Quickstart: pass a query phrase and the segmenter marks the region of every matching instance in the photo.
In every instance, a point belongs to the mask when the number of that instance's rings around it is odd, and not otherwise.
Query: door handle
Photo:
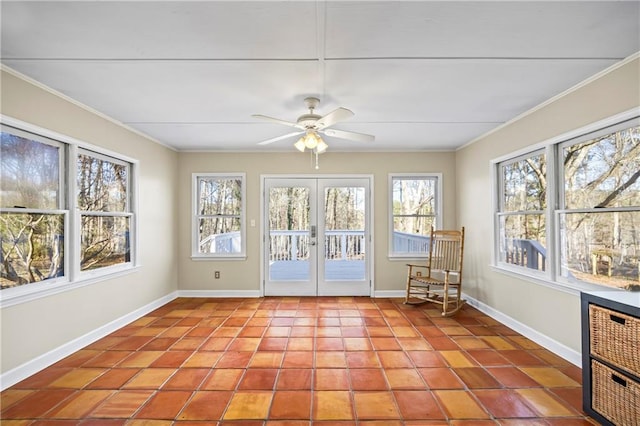
[[[311,241],[310,244],[311,246],[315,246],[316,245],[316,241]]]
[[[316,227],[317,226],[313,225],[311,227],[310,233],[311,231],[311,238],[316,238]]]

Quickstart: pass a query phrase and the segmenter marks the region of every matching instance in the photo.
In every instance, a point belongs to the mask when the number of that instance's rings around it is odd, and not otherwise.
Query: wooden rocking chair
[[[405,304],[418,304],[430,302],[442,305],[442,316],[451,316],[461,309],[465,301],[461,299],[462,274],[464,239],[464,226],[460,231],[454,230],[435,230],[432,226],[428,261],[425,265],[408,264],[408,274]]]

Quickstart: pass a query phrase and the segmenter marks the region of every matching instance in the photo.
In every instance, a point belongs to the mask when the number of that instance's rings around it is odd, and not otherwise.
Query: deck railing
[[[513,264],[526,267],[526,268],[544,271],[546,270],[546,249],[539,241],[526,239],[512,239],[507,241],[507,246],[505,250],[506,259],[506,263]]]
[[[270,261],[284,261],[307,260],[309,255],[309,248],[310,242],[309,231],[279,230],[270,231],[269,245]],[[363,230],[327,230],[324,235],[325,259],[334,260],[362,260],[365,256],[365,235]],[[221,234],[211,235],[204,239],[200,243],[201,252],[208,253],[234,253],[240,251],[241,236],[239,231]],[[394,232],[393,243],[396,251],[408,253],[427,253],[430,237],[400,232]]]
[[[327,230],[325,233],[325,239],[324,243],[325,251],[325,259],[338,260],[360,260],[364,258],[365,250],[364,231],[360,230]],[[272,230],[270,233],[270,261],[287,261],[304,260],[308,259],[309,251],[309,231],[278,230]]]
[[[200,253],[239,253],[241,250],[241,235],[239,231],[210,235],[200,242]]]
[[[394,252],[399,253],[428,253],[429,251],[430,236],[394,231],[393,234],[393,244]]]

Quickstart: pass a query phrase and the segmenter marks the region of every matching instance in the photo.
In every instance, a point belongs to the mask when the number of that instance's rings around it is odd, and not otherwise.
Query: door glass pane
[[[324,276],[327,281],[336,280],[363,280],[365,276],[365,191],[363,187],[327,187],[324,193],[324,229],[325,233],[324,246]]]
[[[310,277],[309,249],[310,237],[309,233],[310,193],[309,188],[301,187],[271,187],[269,193],[269,280],[274,281],[308,281]]]

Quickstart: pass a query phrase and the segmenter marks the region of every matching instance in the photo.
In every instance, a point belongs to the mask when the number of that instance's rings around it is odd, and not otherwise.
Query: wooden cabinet
[[[605,425],[628,426],[640,426],[640,292],[601,291],[581,293],[582,336],[583,409],[589,415]]]

